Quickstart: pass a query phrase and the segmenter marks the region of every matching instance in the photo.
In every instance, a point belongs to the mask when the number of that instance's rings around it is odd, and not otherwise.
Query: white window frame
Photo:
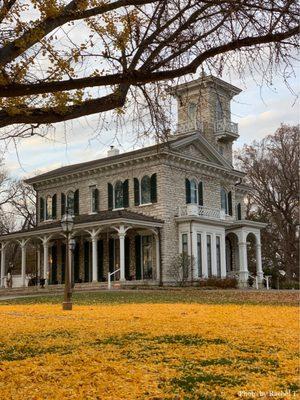
[[[49,193],[48,195],[46,195],[45,199],[44,216],[44,221],[49,221],[53,220],[52,210],[53,196],[52,197]],[[51,201],[51,211],[49,217],[48,214],[47,210],[48,208],[48,199],[52,200]]]
[[[191,204],[198,204],[198,184],[199,184],[197,180],[193,178],[190,180],[190,184],[191,200]],[[196,202],[192,201],[192,183],[195,183],[195,188],[194,192],[195,196],[195,201]]]
[[[89,214],[96,214],[99,212],[95,211],[97,210],[93,211],[93,193],[94,189],[98,189],[96,184],[94,184],[89,186],[90,202],[90,212]]]
[[[121,182],[122,186],[122,195],[123,203],[124,205],[124,198],[123,185],[123,181],[119,179],[113,184],[113,210],[124,210],[124,207],[123,206],[121,207],[116,207],[116,204],[115,199],[116,201],[115,194],[115,188],[117,183]]]

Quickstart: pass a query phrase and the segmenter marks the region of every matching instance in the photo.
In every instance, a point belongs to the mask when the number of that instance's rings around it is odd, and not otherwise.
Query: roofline
[[[50,180],[69,177],[70,175],[79,174],[83,174],[93,169],[112,167],[121,162],[135,162],[144,157],[175,155],[172,151],[172,146],[178,142],[178,146],[183,142],[198,138],[212,153],[220,162],[221,165],[215,164],[201,160],[192,159],[191,157],[181,155],[182,159],[192,160],[208,167],[213,167],[232,174],[235,176],[242,177],[245,175],[243,172],[235,170],[225,158],[217,152],[211,144],[198,132],[193,132],[195,133],[179,136],[180,135],[173,136],[166,142],[161,143],[113,156],[67,166],[66,165],[67,171],[60,171],[64,167],[24,180],[25,183],[33,185],[32,184],[44,183]]]
[[[118,218],[87,222],[75,223],[74,225],[73,232],[76,233],[76,229],[80,231],[89,228],[97,226],[98,227],[103,225],[105,227],[111,226],[111,225],[123,223],[129,225],[134,225],[135,228],[141,227],[163,227],[164,222],[159,220],[151,222],[152,221],[135,220],[134,218],[126,217],[116,217]],[[33,229],[26,231],[18,231],[7,234],[0,236],[0,242],[6,241],[10,239],[24,238],[29,236],[39,238],[39,236],[47,234],[52,234],[57,233],[62,234],[62,230],[61,226],[49,228],[48,229],[45,225],[45,229]]]
[[[108,157],[105,157],[81,163],[72,164],[64,167],[60,167],[55,169],[33,177],[24,180],[25,183],[30,184],[38,183],[45,180],[52,179],[58,177],[65,176],[76,173],[81,173],[89,170],[93,168],[96,168],[104,166],[113,165],[113,162],[116,161],[122,160],[137,154],[152,153],[152,155],[159,154],[159,150],[164,147],[168,147],[173,141],[176,141],[183,138],[174,137],[172,136],[165,142],[160,143],[131,151]],[[73,171],[60,171],[64,168],[74,168]],[[157,152],[153,153],[156,148]]]
[[[215,76],[211,75],[206,75],[208,76],[202,76],[197,79],[187,82],[181,84],[172,89],[171,93],[176,96],[177,94],[181,94],[181,93],[190,89],[198,88],[201,84],[206,83],[210,84],[214,83],[226,89],[231,91],[233,94],[233,96],[237,95],[243,91],[239,88]]]

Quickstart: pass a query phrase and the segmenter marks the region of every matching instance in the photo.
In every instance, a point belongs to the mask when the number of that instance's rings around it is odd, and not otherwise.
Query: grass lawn
[[[180,400],[253,398],[253,394],[258,398],[290,399],[298,389],[298,325],[297,292],[204,291],[187,289],[181,290],[99,292],[74,294],[74,310],[62,312],[60,302],[63,295],[23,298],[0,302],[0,399],[29,400],[88,399],[110,400],[142,399],[160,400],[167,399]]]

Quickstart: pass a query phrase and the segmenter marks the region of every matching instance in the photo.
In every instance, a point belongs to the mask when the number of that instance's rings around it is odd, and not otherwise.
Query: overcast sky
[[[17,145],[17,149],[11,144],[5,152],[5,164],[11,175],[20,177],[29,176],[37,172],[44,172],[64,165],[81,162],[105,156],[110,145],[116,145],[122,152],[143,146],[141,142],[137,142],[135,131],[128,136],[122,132],[120,128],[110,123],[109,118],[104,130],[99,128],[97,115],[73,121],[66,126],[62,124],[56,124],[54,132],[47,139],[34,136],[23,140]],[[244,90],[241,94],[235,97],[232,103],[232,121],[238,122],[240,138],[236,141],[235,146],[240,147],[245,143],[249,144],[254,140],[260,140],[265,136],[274,132],[282,123],[295,124],[299,123],[299,102],[287,87],[280,76],[274,82],[272,88],[265,86],[261,89],[251,78],[244,84],[238,81],[230,82]],[[295,78],[291,78],[289,84],[294,92],[299,94],[299,81]]]

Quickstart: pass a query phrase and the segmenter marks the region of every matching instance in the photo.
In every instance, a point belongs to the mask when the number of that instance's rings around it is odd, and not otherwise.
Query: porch
[[[75,217],[75,222],[71,237],[75,242],[74,251],[67,247],[66,238],[58,221],[42,225],[28,231],[21,231],[0,237],[1,247],[1,287],[7,287],[7,273],[9,266],[9,247],[13,243],[21,249],[20,260],[20,265],[16,267],[12,277],[12,286],[26,287],[30,282],[29,277],[37,277],[37,281],[44,280],[46,285],[64,285],[67,255],[67,251],[69,251],[71,261],[71,280],[73,284],[87,284],[100,285],[100,282],[107,282],[109,273],[112,279],[121,283],[132,282],[159,284],[161,279],[160,263],[160,232],[163,222],[153,217],[121,210],[115,211],[101,212],[97,214]],[[16,274],[17,269],[20,273]]]

